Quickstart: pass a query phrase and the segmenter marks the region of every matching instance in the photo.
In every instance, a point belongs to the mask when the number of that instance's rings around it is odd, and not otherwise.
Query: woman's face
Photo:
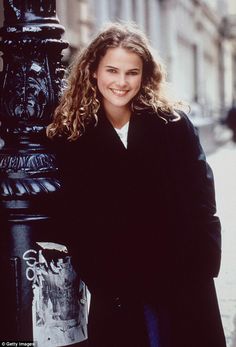
[[[130,102],[139,91],[141,86],[142,79],[143,65],[142,59],[135,53],[120,47],[115,48],[109,48],[106,52],[105,56],[101,58],[94,77],[97,78],[97,85],[100,92],[103,97],[103,103],[105,110],[109,113],[122,109],[130,109]]]

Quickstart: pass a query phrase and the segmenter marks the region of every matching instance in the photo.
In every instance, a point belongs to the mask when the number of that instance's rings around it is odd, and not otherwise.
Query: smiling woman
[[[137,27],[129,25],[123,25],[115,23],[109,26],[100,32],[96,38],[80,53],[72,65],[71,72],[67,81],[68,85],[55,112],[53,123],[48,126],[47,133],[50,138],[56,135],[63,135],[67,136],[69,140],[75,140],[84,133],[87,126],[97,122],[97,113],[100,107],[106,103],[106,99],[102,93],[101,88],[105,93],[104,84],[113,80],[112,88],[109,91],[115,96],[124,96],[127,101],[130,110],[144,109],[148,107],[156,111],[161,109],[165,114],[174,113],[174,107],[181,107],[181,102],[173,103],[165,96],[166,86],[166,72],[164,66],[158,60],[157,62],[151,52],[151,48],[146,37]],[[128,89],[130,82],[132,86],[131,90]],[[129,119],[127,113],[125,118]],[[126,114],[129,108],[126,107]],[[107,82],[103,82],[105,77]]]
[[[146,37],[135,26],[116,24],[108,25],[81,53],[75,61],[68,79],[68,85],[55,112],[53,122],[48,128],[48,136],[53,139],[62,181],[63,204],[57,214],[58,230],[65,230],[68,238],[66,243],[77,262],[78,271],[92,294],[88,325],[89,329],[88,347],[225,347],[225,340],[219,312],[213,279],[219,272],[221,248],[220,239],[221,225],[216,213],[213,174],[207,163],[196,131],[185,113],[180,110],[180,103],[172,103],[164,94],[166,72],[160,62],[155,59]]]

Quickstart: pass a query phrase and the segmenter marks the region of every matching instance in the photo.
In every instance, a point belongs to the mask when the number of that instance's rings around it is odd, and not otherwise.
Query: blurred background
[[[187,102],[191,107],[190,117],[194,124],[199,130],[201,141],[215,175],[218,210],[222,223],[223,235],[223,252],[221,272],[216,284],[222,318],[227,340],[228,347],[236,347],[236,223],[235,219],[236,205],[236,143],[232,141],[233,132],[228,127],[225,121],[229,110],[236,99],[236,0],[56,0],[57,6],[57,14],[61,23],[65,28],[64,39],[69,42],[69,48],[64,51],[64,64],[69,65],[76,53],[88,43],[91,38],[106,22],[122,20],[136,22],[140,28],[144,30],[150,40],[151,44],[157,51],[167,66],[168,78],[174,96]],[[3,0],[0,0],[0,28],[3,24]],[[4,63],[0,56],[0,72]]]

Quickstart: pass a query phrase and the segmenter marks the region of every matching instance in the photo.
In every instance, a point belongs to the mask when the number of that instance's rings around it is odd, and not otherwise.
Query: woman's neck
[[[110,122],[113,126],[113,127],[118,128],[118,129],[123,127],[130,119],[131,115],[131,111],[129,107],[109,107],[109,108],[104,105],[104,109],[106,116]]]

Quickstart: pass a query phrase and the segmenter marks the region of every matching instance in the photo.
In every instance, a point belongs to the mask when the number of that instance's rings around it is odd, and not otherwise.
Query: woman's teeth
[[[125,90],[111,89],[111,90],[115,95],[122,96],[124,95],[129,91]]]

